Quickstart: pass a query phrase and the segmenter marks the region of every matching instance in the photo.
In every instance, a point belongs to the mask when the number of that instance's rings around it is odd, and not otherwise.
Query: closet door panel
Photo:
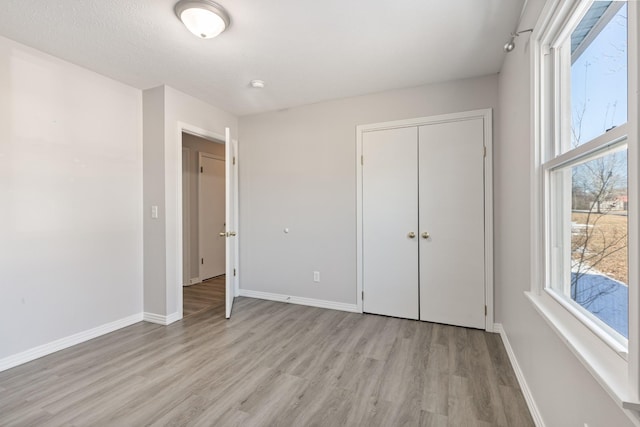
[[[363,149],[364,163],[362,171],[363,219],[363,287],[364,293],[363,306],[364,312],[414,319],[418,319],[418,211],[417,194],[418,190],[417,127],[366,132],[363,136]],[[415,237],[410,237],[410,233],[414,233]]]
[[[419,126],[419,161],[420,287],[420,320],[485,329],[484,244],[484,132],[482,119],[459,121]]]

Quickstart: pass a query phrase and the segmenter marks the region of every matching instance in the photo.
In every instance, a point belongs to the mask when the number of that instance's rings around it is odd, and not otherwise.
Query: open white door
[[[226,318],[230,318],[238,279],[237,273],[238,247],[237,226],[238,222],[237,183],[238,176],[237,171],[237,142],[232,139],[230,133],[230,129],[226,127],[225,132],[225,203],[226,245],[225,249],[226,253],[226,287],[225,291],[226,303]]]

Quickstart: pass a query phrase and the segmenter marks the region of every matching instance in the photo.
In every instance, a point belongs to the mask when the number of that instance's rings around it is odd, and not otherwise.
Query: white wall
[[[140,313],[142,309],[142,174],[141,93],[137,90],[11,41],[0,36],[0,359],[81,332]]]
[[[356,125],[362,124],[435,115],[497,106],[497,75],[393,91],[322,103],[240,118],[239,160],[240,188],[240,287],[244,289],[351,304],[356,302]],[[321,283],[313,283],[313,271],[321,271]],[[285,227],[291,229],[287,235],[282,231]]]
[[[238,121],[236,116],[166,86],[143,91],[145,115],[144,132],[144,155],[145,161],[144,198],[145,249],[144,312],[169,317],[174,321],[179,310],[179,291],[182,285],[182,220],[181,177],[182,161],[181,124],[186,124],[224,137],[225,127],[230,127],[233,136],[237,135]],[[153,205],[159,206],[159,219],[151,219],[150,211]],[[153,239],[154,249],[147,251],[148,238]],[[150,276],[147,272],[153,272]]]
[[[514,51],[507,55],[499,78],[500,112],[497,122],[497,136],[494,146],[495,282],[497,314],[496,320],[502,323],[546,426],[583,426],[585,422],[591,427],[618,426],[632,426],[630,421],[534,309],[522,292],[530,289],[531,257],[530,223],[532,207],[530,201],[531,131],[530,54],[527,37],[520,36]],[[520,28],[532,28],[544,4],[544,0],[529,0],[526,14]]]

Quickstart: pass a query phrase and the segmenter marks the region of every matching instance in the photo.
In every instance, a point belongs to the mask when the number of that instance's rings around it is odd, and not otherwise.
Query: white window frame
[[[525,293],[536,309],[601,385],[636,425],[640,425],[640,307],[639,232],[639,201],[638,98],[638,57],[639,53],[638,24],[640,17],[640,4],[635,1],[628,2],[628,122],[565,154],[556,155],[554,142],[565,132],[555,118],[559,111],[566,115],[571,113],[563,110],[562,94],[555,90],[555,83],[562,78],[554,61],[560,60],[553,44],[557,40],[567,39],[594,0],[548,0],[531,37],[532,92],[532,168],[531,172],[532,192],[532,258],[531,291]],[[629,204],[628,208],[629,304],[629,334],[628,345],[615,339],[588,316],[547,287],[550,272],[547,266],[550,261],[546,245],[550,237],[548,226],[550,219],[547,198],[550,194],[549,175],[551,170],[599,149],[608,144],[617,143],[625,138],[628,149],[628,186]]]

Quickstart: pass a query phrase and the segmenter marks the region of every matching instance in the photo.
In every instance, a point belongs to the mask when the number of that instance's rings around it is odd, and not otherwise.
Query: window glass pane
[[[569,298],[624,337],[628,339],[628,293],[627,206],[627,148],[593,158],[585,162],[554,171],[552,183],[556,196],[552,215],[558,237],[554,245],[556,249],[555,270],[553,274],[554,288]]]
[[[574,148],[591,140],[614,127],[627,122],[627,7],[625,2],[595,1],[571,35],[571,146],[564,149]]]

